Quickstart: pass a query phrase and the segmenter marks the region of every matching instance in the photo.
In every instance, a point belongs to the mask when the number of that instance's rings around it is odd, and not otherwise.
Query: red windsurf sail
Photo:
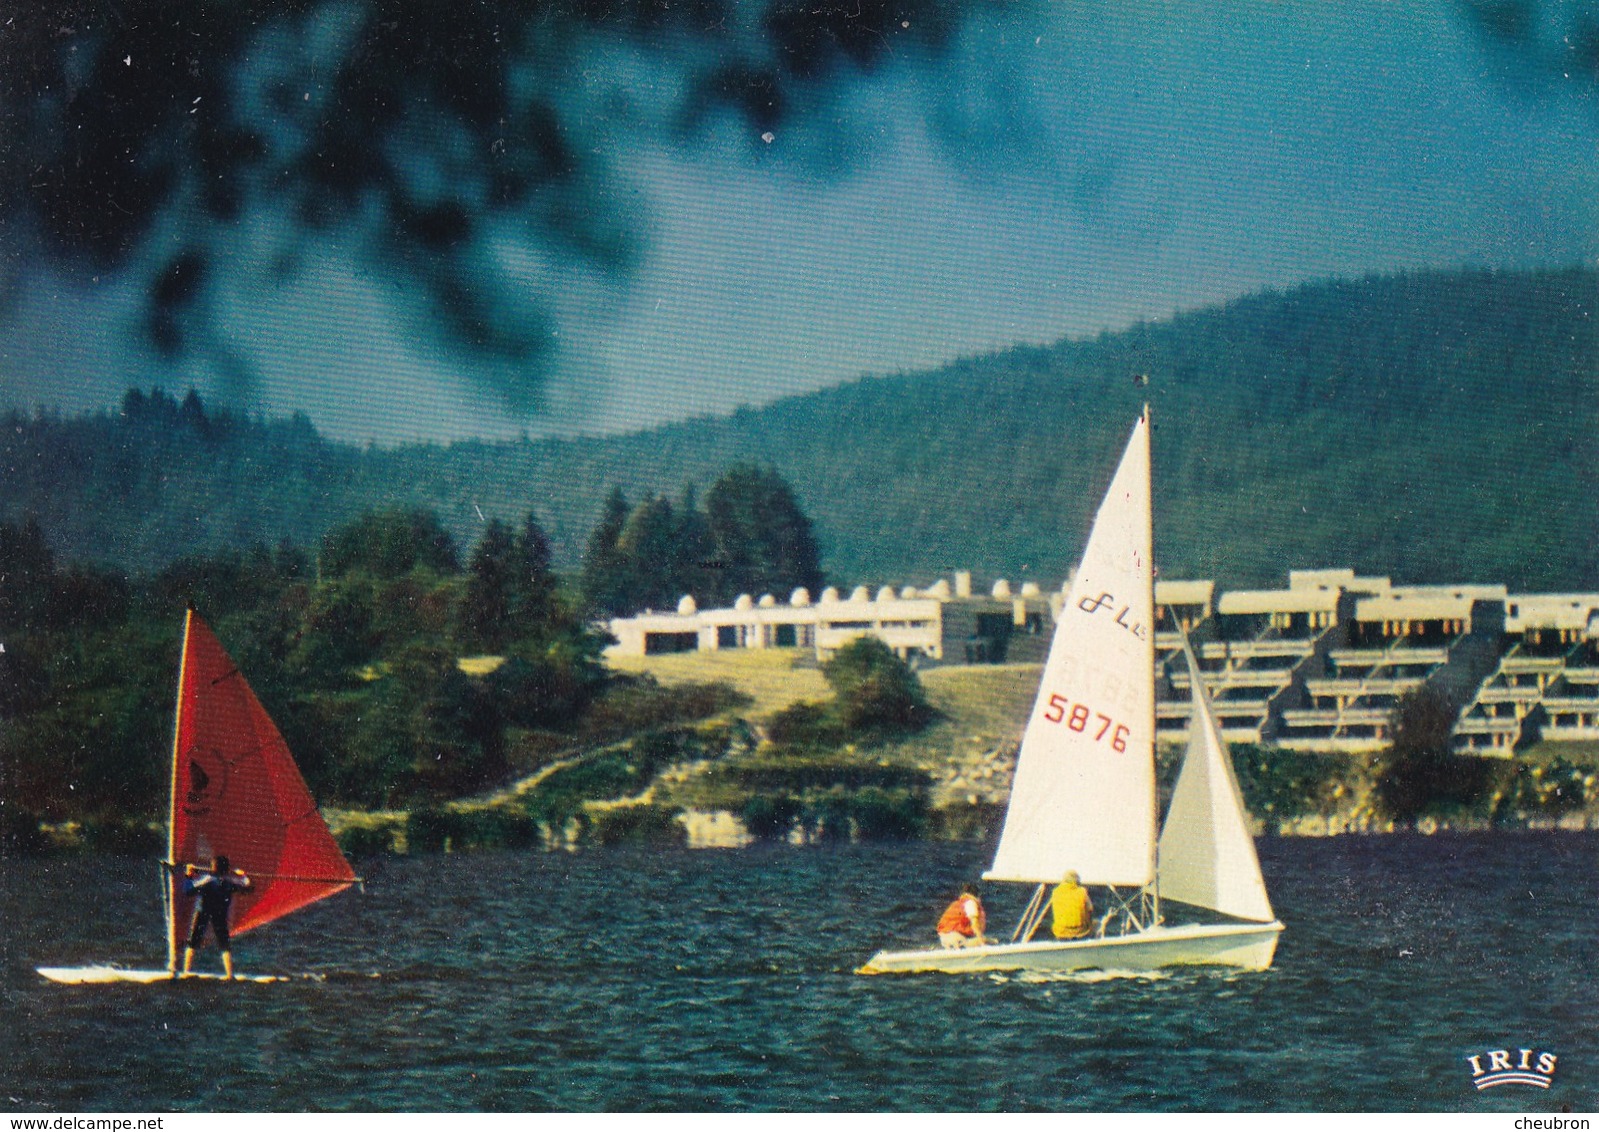
[[[196,898],[184,893],[184,865],[193,864],[209,869],[214,855],[228,856],[232,868],[244,870],[253,883],[234,898],[231,924],[233,934],[246,932],[351,886],[357,879],[322,818],[280,733],[209,627],[191,610],[187,615],[175,731],[168,860],[172,863],[169,938],[173,956],[188,933]]]

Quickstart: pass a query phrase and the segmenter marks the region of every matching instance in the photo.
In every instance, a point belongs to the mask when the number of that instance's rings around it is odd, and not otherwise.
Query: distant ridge
[[[823,540],[826,567],[837,580],[919,582],[956,568],[1056,585],[1069,567],[1118,446],[1146,399],[1154,412],[1158,555],[1166,576],[1215,576],[1236,585],[1272,581],[1293,565],[1347,565],[1409,581],[1497,581],[1522,589],[1599,588],[1599,273],[1578,268],[1524,273],[1469,271],[1409,274],[1272,291],[1111,335],[971,359],[926,373],[873,377],[757,408],[620,437],[366,450],[325,441],[302,419],[263,423],[190,415],[156,422],[119,415],[9,420],[0,438],[1,516],[37,515],[60,555],[146,569],[184,553],[287,537],[305,543],[370,507],[410,502],[434,507],[467,545],[488,517],[537,512],[551,533],[560,565],[573,567],[609,486],[619,484],[631,499],[708,483],[738,459],[773,464],[791,481]]]

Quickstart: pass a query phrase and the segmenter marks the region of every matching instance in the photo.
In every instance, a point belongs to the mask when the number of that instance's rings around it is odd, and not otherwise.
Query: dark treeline
[[[755,463],[781,474],[811,519],[828,573],[873,581],[922,583],[953,568],[1057,583],[1069,568],[1130,424],[1146,400],[1153,409],[1157,551],[1166,576],[1209,576],[1230,584],[1272,584],[1291,566],[1345,565],[1407,581],[1495,581],[1521,589],[1589,589],[1599,577],[1599,448],[1593,441],[1599,390],[1599,273],[1571,271],[1428,273],[1311,285],[1082,341],[1008,351],[927,373],[867,379],[719,419],[693,421],[627,437],[362,450],[322,440],[304,419],[261,423],[149,397],[142,409],[68,419],[13,417],[0,430],[0,519],[38,514],[62,556],[149,571],[179,556],[286,537],[303,546],[374,507],[427,506],[462,545],[481,536],[484,515],[512,522],[535,501],[558,569],[577,570],[614,486],[632,501],[668,498],[682,516],[681,484],[711,482],[731,465]],[[649,596],[648,605],[675,601],[681,591]]]
[[[80,819],[114,826],[156,817],[164,794],[182,610],[192,606],[210,622],[284,733],[316,795],[324,804],[366,807],[406,806],[449,798],[502,782],[513,768],[507,742],[518,729],[568,730],[581,717],[606,680],[598,655],[605,641],[586,625],[581,597],[565,589],[550,568],[547,538],[530,514],[517,529],[493,521],[466,562],[436,516],[416,508],[373,512],[332,531],[310,552],[290,542],[179,559],[152,575],[132,576],[57,561],[37,522],[0,523],[0,765],[7,829],[25,828],[31,820]],[[488,653],[504,658],[497,666],[461,666],[460,657]]]
[[[97,563],[118,572],[151,573],[182,557],[207,555],[258,542],[313,546],[325,534],[370,509],[412,503],[385,490],[362,450],[324,440],[302,414],[280,421],[258,421],[207,408],[192,391],[180,401],[160,390],[127,392],[118,411],[64,419],[46,415],[30,419],[14,413],[0,423],[0,471],[7,485],[0,518],[17,522],[38,515],[56,552],[66,560]],[[468,527],[452,531],[459,540]]]
[[[589,540],[583,563],[583,588],[596,610],[614,614],[673,607],[682,595],[691,595],[702,604],[730,604],[739,594],[788,596],[794,588],[805,587],[815,593],[823,583],[819,550],[808,520],[787,483],[773,470],[745,464],[731,469],[711,486],[701,511],[692,485],[685,489],[676,507],[663,495],[649,497],[632,508],[618,487],[607,498],[599,522]]]

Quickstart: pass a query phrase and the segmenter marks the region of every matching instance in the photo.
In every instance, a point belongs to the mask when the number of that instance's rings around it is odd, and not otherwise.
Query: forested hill
[[[616,438],[362,450],[324,441],[303,420],[264,423],[217,417],[198,404],[136,398],[130,412],[70,419],[10,419],[0,440],[0,519],[37,515],[59,555],[144,568],[189,551],[286,537],[304,543],[370,507],[401,502],[433,506],[464,543],[473,543],[486,518],[537,512],[554,540],[558,563],[573,566],[612,484],[632,499],[709,483],[736,460],[773,464],[790,482],[816,525],[834,580],[922,582],[955,568],[1056,583],[1073,560],[1121,445],[1143,402],[1153,406],[1158,552],[1166,575],[1215,576],[1233,584],[1274,582],[1291,566],[1347,565],[1409,581],[1498,581],[1524,589],[1599,588],[1599,273],[1580,269],[1538,273],[1436,273],[1311,285],[1082,341],[1014,350],[925,373],[869,378],[757,409]]]

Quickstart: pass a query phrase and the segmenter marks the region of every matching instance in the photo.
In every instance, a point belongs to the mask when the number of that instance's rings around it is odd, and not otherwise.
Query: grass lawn
[[[606,665],[617,672],[648,673],[663,685],[724,682],[750,697],[753,703],[740,712],[753,718],[765,718],[799,700],[827,700],[832,693],[814,662],[810,650],[772,649],[741,649],[646,656],[607,656]]]
[[[888,760],[916,766],[935,775],[935,800],[963,800],[972,794],[984,800],[1003,800],[1009,788],[1009,753],[1020,737],[1036,693],[1041,665],[936,666],[918,672],[930,700],[940,717],[921,734],[883,748],[859,752],[870,761]],[[768,649],[686,653],[644,657],[609,657],[606,662],[617,671],[649,673],[663,684],[724,681],[750,697],[754,703],[739,713],[758,721],[800,700],[826,701],[832,694],[808,650]]]
[[[1529,762],[1542,763],[1560,757],[1571,763],[1594,765],[1599,765],[1599,740],[1570,740],[1566,741],[1544,741],[1517,753],[1517,757]]]
[[[920,673],[928,698],[941,717],[924,732],[883,749],[884,756],[920,767],[935,775],[934,804],[961,802],[971,797],[988,802],[1002,802],[1008,795],[1013,747],[1020,739],[1037,690],[1041,665],[1006,665],[954,666],[929,669]]]

